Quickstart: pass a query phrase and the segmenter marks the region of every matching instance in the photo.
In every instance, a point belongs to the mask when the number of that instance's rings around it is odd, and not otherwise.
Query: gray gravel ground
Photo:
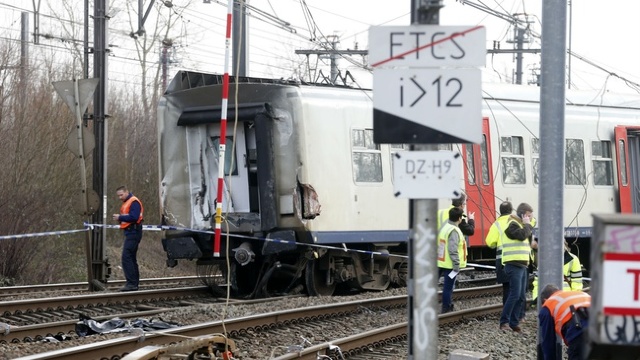
[[[441,329],[439,333],[439,360],[448,359],[448,354],[455,349],[460,349],[489,353],[492,359],[536,359],[537,324],[535,311],[529,311],[526,320],[522,325],[524,330],[523,335],[512,332],[505,333],[499,330],[497,317],[465,320],[459,324]],[[394,289],[381,293],[371,292],[352,296],[338,297],[304,297],[250,305],[230,306],[225,310],[222,305],[200,305],[174,309],[162,315],[163,320],[176,322],[183,325],[219,320],[223,315],[227,318],[251,315],[278,310],[318,305],[384,296],[405,295],[405,289]],[[321,328],[285,331],[276,339],[264,339],[257,335],[250,341],[245,341],[238,344],[241,348],[238,357],[242,359],[267,359],[275,347],[302,343],[302,337],[315,344],[327,340],[329,330]],[[79,338],[59,343],[0,344],[0,359],[12,359],[21,356],[99,341],[121,336],[124,334],[110,334]],[[372,308],[359,317],[359,326],[354,326],[349,324],[331,323],[327,326],[331,331],[331,336],[335,336],[333,331],[340,329],[335,334],[349,335],[363,331],[368,328],[402,321],[406,321],[406,314],[398,313],[385,314]],[[500,301],[496,299],[476,299],[457,303],[455,308],[460,309]],[[407,358],[405,354],[397,359]]]

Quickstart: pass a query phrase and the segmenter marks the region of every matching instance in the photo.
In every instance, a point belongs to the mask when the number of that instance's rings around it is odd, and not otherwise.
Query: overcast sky
[[[301,0],[251,0],[249,5],[290,24],[284,28],[274,25],[255,10],[249,18],[249,75],[261,77],[290,77],[302,71],[306,58],[293,52],[297,49],[316,49],[332,35],[339,36],[339,49],[367,49],[381,44],[368,44],[368,31],[370,26],[391,25],[409,26],[410,0],[305,0],[309,11],[305,17]],[[636,20],[640,12],[640,0],[614,0],[605,2],[595,1],[572,1],[567,20],[571,22],[571,50],[611,72],[634,82],[640,82],[640,22]],[[158,13],[165,18],[170,11],[181,16],[173,37],[176,39],[171,74],[180,68],[219,73],[223,71],[226,0],[212,0],[207,5],[201,0],[191,0],[189,7],[186,0],[172,0],[173,8],[163,6],[163,1],[157,0],[149,18],[150,22]],[[441,10],[441,25],[485,26],[487,34],[486,48],[491,49],[497,41],[502,49],[513,47],[513,28],[509,22],[458,0],[443,0],[444,6]],[[121,0],[110,0],[112,18],[109,42],[114,46],[109,60],[114,79],[123,76],[131,65],[133,42],[128,35],[128,18]],[[466,0],[466,2],[484,6],[490,11],[504,15],[521,14],[520,19],[529,21],[532,34],[541,34],[542,0]],[[636,91],[612,76],[607,80],[608,73],[598,69],[576,58],[571,58],[571,82],[574,89],[602,89],[607,81],[607,89],[627,92]],[[20,39],[20,12],[24,10],[34,12],[32,2],[21,0],[0,0],[1,37]],[[513,54],[487,55],[483,81],[511,82],[515,65]],[[62,24],[73,24],[81,30],[83,0],[72,0],[79,4],[75,22],[62,23],[48,16],[52,12],[49,6],[58,9],[62,0],[42,0],[40,26],[42,32],[63,35]],[[349,70],[363,87],[371,87],[371,73],[359,70],[358,64],[366,63],[366,58],[354,55],[351,60],[341,59],[338,64],[342,71]],[[524,81],[530,80],[532,71],[540,65],[540,55],[525,55]],[[55,39],[49,40],[43,39],[39,48],[52,52],[63,51],[65,45]],[[328,60],[309,57],[309,64],[322,70],[325,75],[329,73]],[[524,48],[540,49],[540,39],[534,37]],[[154,57],[148,61],[158,64],[158,58]],[[128,0],[136,6],[138,1]]]

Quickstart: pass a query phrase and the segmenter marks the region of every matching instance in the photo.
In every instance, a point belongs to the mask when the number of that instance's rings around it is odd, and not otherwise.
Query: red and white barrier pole
[[[218,175],[216,203],[215,228],[213,250],[213,257],[220,257],[221,230],[223,195],[226,143],[227,119],[227,109],[229,89],[229,70],[232,22],[233,18],[232,14],[234,0],[228,0],[225,45],[224,71],[221,110],[220,133],[219,148]]]

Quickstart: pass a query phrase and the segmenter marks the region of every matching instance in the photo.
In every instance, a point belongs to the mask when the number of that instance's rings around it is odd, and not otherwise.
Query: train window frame
[[[614,185],[614,179],[613,156],[611,140],[596,140],[591,142],[592,150],[591,148],[593,172],[593,182],[594,186],[605,186],[610,187]]]
[[[483,185],[489,185],[491,181],[490,173],[491,169],[489,167],[489,151],[487,143],[487,135],[483,133],[482,137],[482,141],[480,145],[481,165],[482,177]]]
[[[226,141],[225,148],[229,149],[225,151],[225,167],[224,176],[238,176],[238,164],[236,151],[232,151],[235,149],[235,142],[233,136],[226,136]],[[220,141],[219,143],[220,136],[211,136],[210,139],[211,139],[213,152],[216,157],[219,157],[219,149]],[[230,168],[233,163],[233,168],[231,172]],[[231,160],[233,155],[233,161]]]
[[[373,129],[363,128],[352,128],[350,139],[351,143],[352,157],[352,176],[356,184],[378,184],[384,181],[382,165],[382,153],[380,145],[373,142]],[[368,171],[364,172],[358,171],[366,158],[374,159],[370,162],[375,166],[371,167],[366,166]],[[373,168],[373,172],[369,171]]]
[[[502,183],[505,185],[526,185],[526,160],[524,154],[524,144],[523,137],[519,136],[502,136],[500,139],[500,154],[502,170]]]
[[[539,185],[539,170],[540,172],[539,165],[539,161],[540,155],[539,151],[540,143],[539,138],[531,138],[531,147],[532,169],[532,181],[535,186]]]
[[[586,186],[586,167],[584,141],[581,139],[566,138],[565,141],[565,186]],[[570,171],[573,168],[579,171]],[[578,169],[572,164],[577,164]]]
[[[476,185],[475,166],[475,156],[473,152],[473,144],[466,144],[465,149],[466,168],[467,176],[467,183],[470,185]]]
[[[620,177],[621,177],[620,181],[622,184],[622,186],[628,186],[628,180],[626,160],[627,157],[625,140],[619,139],[617,144],[618,148],[619,163]]]

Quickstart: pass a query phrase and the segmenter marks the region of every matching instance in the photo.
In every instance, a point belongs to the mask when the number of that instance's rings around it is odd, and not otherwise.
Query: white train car
[[[565,114],[565,177],[563,219],[566,238],[574,241],[590,238],[592,225],[591,213],[638,212],[638,193],[633,184],[638,184],[638,132],[640,128],[640,96],[592,92],[567,91]],[[469,194],[468,211],[476,211],[483,214],[477,226],[479,230],[471,239],[471,245],[476,247],[474,257],[479,259],[483,237],[491,223],[500,202],[506,200],[513,202],[514,207],[523,201],[531,204],[538,212],[539,182],[539,132],[540,128],[539,87],[484,84],[483,89],[483,143],[478,145],[462,145],[461,150],[465,155],[465,190]],[[584,262],[588,263],[588,253],[584,253]],[[581,246],[589,246],[587,240]]]
[[[327,86],[305,86],[291,82],[260,79],[241,79],[237,99],[234,90],[230,89],[224,195],[221,199],[224,217],[223,230],[231,235],[229,245],[223,241],[221,252],[234,258],[230,279],[237,294],[256,296],[277,292],[289,292],[301,285],[313,294],[332,294],[338,284],[363,289],[384,289],[406,277],[406,259],[386,256],[386,252],[405,253],[409,225],[407,200],[394,198],[391,177],[392,146],[373,144],[371,92]],[[163,243],[170,266],[178,259],[196,259],[208,272],[225,273],[227,260],[212,257],[212,235],[200,232],[213,229],[217,187],[220,126],[222,76],[181,71],[170,85],[159,106],[159,143],[160,189],[163,223],[177,228],[165,232]]]
[[[222,86],[222,76],[182,71],[177,74],[160,102],[158,113],[160,188],[163,223],[176,228],[165,232],[163,243],[170,266],[178,259],[198,259],[198,263],[229,280],[237,294],[253,296],[295,292],[303,288],[312,294],[332,294],[338,285],[368,290],[385,289],[392,283],[401,284],[406,276],[406,260],[383,255],[387,252],[406,253],[409,225],[408,200],[393,197],[392,154],[407,146],[373,143],[372,92],[350,88],[310,85],[276,80],[240,78],[237,99],[234,82],[230,88],[223,210],[223,231],[230,234],[229,242],[222,241],[222,252],[232,258],[231,273],[226,274],[226,259],[212,258],[212,234],[215,213]],[[564,225],[567,238],[577,239],[590,237],[592,212],[637,212],[640,207],[637,190],[640,122],[640,96],[567,92],[565,127],[566,153]],[[464,176],[460,185],[468,195],[467,212],[476,212],[476,233],[470,238],[470,259],[487,260],[495,254],[484,246],[484,236],[495,219],[500,201],[527,202],[538,212],[539,164],[539,88],[507,85],[484,85],[482,143],[448,145],[463,154]],[[448,206],[447,198],[440,205]]]

